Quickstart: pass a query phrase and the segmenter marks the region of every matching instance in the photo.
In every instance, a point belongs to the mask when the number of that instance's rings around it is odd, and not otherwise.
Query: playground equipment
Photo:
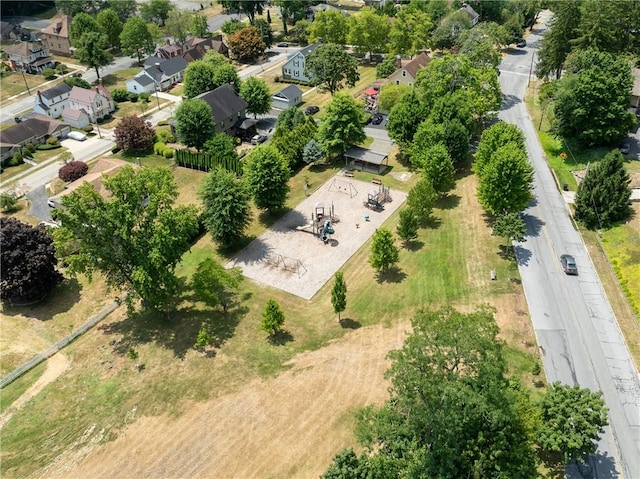
[[[315,205],[314,211],[311,214],[311,222],[305,225],[294,227],[298,231],[309,232],[318,236],[318,238],[322,240],[324,244],[327,244],[329,240],[328,235],[334,234],[335,230],[331,225],[339,221],[338,217],[335,215],[334,204],[331,202],[331,206],[325,209],[324,203],[320,202]]]
[[[300,279],[307,271],[307,269],[301,261],[297,259],[284,256],[278,253],[269,253],[265,258],[265,262],[272,265],[280,268],[286,271],[293,272],[297,273]]]
[[[331,222],[330,220],[326,220],[323,227],[320,235],[320,239],[322,240],[325,245],[329,242],[329,235],[335,234],[335,230],[331,227]]]
[[[384,207],[384,203],[392,201],[390,194],[390,187],[385,187],[381,180],[374,178],[373,184],[378,186],[378,190],[376,192],[375,190],[368,194],[367,201],[363,204],[367,207],[376,211],[381,211]]]
[[[353,183],[347,181],[343,181],[335,178],[329,186],[328,191],[336,191],[341,192],[347,194],[352,198],[358,195],[358,193]]]

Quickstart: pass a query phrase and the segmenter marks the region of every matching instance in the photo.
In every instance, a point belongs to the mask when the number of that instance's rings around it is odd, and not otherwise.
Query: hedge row
[[[240,176],[242,173],[242,164],[237,160],[225,159],[223,162],[212,153],[204,152],[195,153],[187,149],[175,150],[176,165],[207,172],[216,167],[221,167]]]

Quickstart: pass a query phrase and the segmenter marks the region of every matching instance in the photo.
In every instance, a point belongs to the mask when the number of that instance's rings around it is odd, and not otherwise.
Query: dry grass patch
[[[47,82],[42,75],[36,75],[24,74],[24,78],[21,72],[10,72],[3,75],[0,79],[0,100],[4,101],[13,96],[23,93],[27,93],[27,84],[33,95],[43,84]],[[64,79],[60,78],[45,86],[47,89],[60,83]]]

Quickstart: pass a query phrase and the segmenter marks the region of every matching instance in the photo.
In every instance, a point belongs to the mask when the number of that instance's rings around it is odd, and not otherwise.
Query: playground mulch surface
[[[305,299],[310,299],[347,261],[406,199],[406,193],[390,189],[391,201],[384,204],[384,209],[378,212],[365,207],[369,194],[378,192],[380,186],[336,175],[310,194],[306,199],[245,248],[233,259],[227,263],[227,267],[239,266],[246,276],[260,283],[280,289]],[[311,225],[318,203],[324,204],[325,219],[330,219],[330,210],[333,204],[334,216],[331,226],[335,231],[325,245],[318,234],[314,234]],[[302,231],[296,228],[310,225]]]

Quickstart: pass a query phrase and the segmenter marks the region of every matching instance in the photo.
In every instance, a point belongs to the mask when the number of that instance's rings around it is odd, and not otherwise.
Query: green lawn
[[[624,292],[635,315],[640,319],[640,236],[637,231],[627,225],[622,224],[600,232],[602,243],[610,259],[614,270],[617,276],[621,287]]]
[[[0,79],[0,100],[4,101],[13,96],[22,93],[27,93],[27,84],[32,94],[35,94],[36,90],[44,83],[47,82],[42,75],[36,75],[24,74],[17,72],[11,72],[9,73],[4,73]],[[52,87],[62,81],[61,78],[47,85],[47,88]]]
[[[126,82],[134,77],[138,73],[143,69],[141,67],[134,67],[121,70],[115,73],[107,75],[102,78],[103,84],[106,88],[110,91],[117,88],[126,89]]]

